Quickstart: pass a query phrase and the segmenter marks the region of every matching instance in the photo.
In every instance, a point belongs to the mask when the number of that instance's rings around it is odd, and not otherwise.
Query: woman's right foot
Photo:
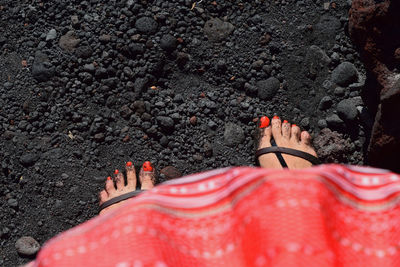
[[[306,131],[301,132],[300,128],[294,124],[290,125],[286,120],[282,123],[279,117],[274,116],[269,126],[269,119],[265,117],[261,119],[265,122],[260,124],[260,135],[258,149],[271,147],[271,139],[273,138],[278,147],[285,147],[305,152],[317,157],[317,155],[314,149],[311,145],[311,135]],[[289,169],[298,169],[311,167],[312,163],[302,158],[282,153],[282,155],[287,164]],[[269,153],[260,156],[258,159],[261,167],[266,168],[282,169],[283,168],[278,159],[275,153]]]
[[[114,178],[108,177],[105,184],[105,189],[100,192],[100,205],[109,200],[122,195],[136,190],[137,180],[135,168],[132,162],[127,162],[126,167],[127,182],[125,185],[124,176],[120,171],[116,170],[115,169]],[[139,173],[139,178],[141,185],[141,190],[148,190],[154,187],[155,181],[155,172],[150,162],[146,161],[143,165]],[[121,205],[125,201],[121,201],[103,209],[99,213],[103,214],[111,210],[116,208]]]

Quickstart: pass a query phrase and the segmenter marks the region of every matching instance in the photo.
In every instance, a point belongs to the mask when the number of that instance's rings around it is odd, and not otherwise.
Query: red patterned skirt
[[[385,170],[361,167],[336,165],[323,165],[303,170],[275,170],[245,167],[218,169],[170,181],[127,201],[121,207],[58,235],[46,243],[31,266],[113,266],[117,267],[164,266],[361,266],[400,266],[400,176]]]

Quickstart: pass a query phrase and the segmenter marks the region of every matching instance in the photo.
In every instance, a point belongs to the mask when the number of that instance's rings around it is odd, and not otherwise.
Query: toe
[[[276,142],[277,141],[281,139],[282,139],[282,124],[280,118],[278,116],[274,116],[272,120],[272,135]]]
[[[100,205],[106,201],[107,201],[109,197],[107,192],[106,190],[102,190],[99,194],[99,196],[100,202],[99,200]]]
[[[115,170],[114,174],[114,176],[115,174],[114,179],[116,183],[116,186],[118,190],[122,190],[125,186],[123,174],[120,172],[118,171],[120,170]]]
[[[301,143],[308,146],[311,144],[311,136],[307,131],[303,131],[302,133],[301,131]]]
[[[298,142],[300,142],[300,129],[297,125],[293,124],[291,127],[291,140]]]
[[[135,168],[132,162],[130,162],[130,161],[126,163],[127,182],[127,185],[132,188],[136,189],[137,181],[136,173]]]
[[[155,179],[155,171],[152,165],[149,161],[145,161],[141,169],[139,174],[139,178],[141,183],[141,188],[142,190],[146,190],[150,189],[154,187]]]
[[[105,184],[105,189],[109,195],[113,193],[115,190],[114,183],[111,177],[107,177],[107,180]]]
[[[268,127],[260,129],[259,128],[260,133],[259,148],[271,147],[269,146],[271,146],[270,140],[271,142],[271,137],[272,133],[271,126],[268,126]]]
[[[290,130],[290,125],[287,120],[284,120],[282,124],[282,134],[283,138],[288,139],[290,138],[291,131]]]

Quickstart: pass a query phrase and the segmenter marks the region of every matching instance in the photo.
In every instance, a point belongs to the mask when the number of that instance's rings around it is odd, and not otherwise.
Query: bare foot
[[[271,147],[271,138],[273,138],[278,146],[299,150],[308,153],[317,157],[317,155],[314,149],[311,145],[311,135],[306,131],[301,132],[300,128],[296,124],[291,125],[286,120],[282,123],[279,117],[275,116],[268,127],[264,128],[260,128],[260,137],[258,149],[269,147]],[[298,169],[311,167],[312,163],[302,158],[281,153],[287,164],[289,169]],[[275,154],[276,153],[269,153],[260,156],[259,158],[260,166],[264,168],[272,168],[281,169],[283,168]]]
[[[125,185],[125,180],[123,175],[120,171],[116,170],[114,174],[114,179],[108,177],[105,185],[105,189],[101,191],[99,195],[100,199],[99,205],[111,199],[116,197],[136,190],[137,180],[135,168],[131,161],[126,164],[126,177],[127,182]],[[139,175],[139,179],[141,183],[141,189],[146,190],[150,189],[154,187],[155,179],[155,172],[150,162],[146,161],[143,165],[140,171]],[[125,201],[121,201],[103,209],[99,214],[103,214],[111,210],[116,208],[121,205]]]

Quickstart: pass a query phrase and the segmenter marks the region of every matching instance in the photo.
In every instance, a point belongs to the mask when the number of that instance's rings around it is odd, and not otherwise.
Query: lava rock
[[[321,110],[325,110],[331,107],[332,103],[332,98],[330,96],[326,96],[322,98],[319,104],[319,107],[317,107]]]
[[[72,15],[71,18],[71,25],[75,28],[79,28],[80,24],[80,23],[79,19],[77,15]]]
[[[34,153],[26,153],[20,157],[20,161],[23,166],[28,167],[34,165],[36,162],[40,157],[38,154]]]
[[[208,39],[214,42],[219,42],[225,39],[231,34],[234,29],[234,27],[231,23],[222,21],[218,18],[212,18],[205,23],[204,28],[204,32]]]
[[[347,155],[350,153],[352,147],[348,140],[344,138],[344,136],[338,132],[332,131],[328,128],[324,128],[314,139],[313,143],[319,158],[324,162],[329,163],[333,162],[342,163],[346,162]]]
[[[83,59],[89,58],[92,54],[93,52],[90,46],[81,46],[76,49],[75,54],[78,58],[85,58]]]
[[[345,121],[354,121],[357,117],[358,113],[357,108],[353,101],[350,99],[345,99],[341,101],[340,101],[337,106],[337,111],[340,118]]]
[[[65,35],[61,36],[59,42],[59,46],[64,50],[69,51],[67,52],[72,52],[74,51],[76,46],[80,43],[80,39],[77,38],[74,31],[68,31]]]
[[[56,39],[57,35],[57,33],[55,29],[51,29],[47,34],[46,37],[46,41],[50,41]]]
[[[327,68],[330,62],[330,58],[326,55],[325,51],[320,48],[320,47],[313,45],[312,46],[311,45],[307,51],[307,53],[305,59],[305,70],[307,71],[307,75],[312,78],[315,79],[318,75],[319,74],[324,75],[328,73],[328,68]]]
[[[172,118],[165,116],[157,116],[156,118],[160,125],[161,125],[162,129],[166,131],[170,131],[174,129],[174,122]]]
[[[11,198],[10,197],[7,202],[9,206],[13,208],[17,208],[18,207],[18,203],[17,199]]]
[[[148,17],[142,17],[137,20],[135,24],[136,29],[142,33],[148,34],[152,34],[156,32],[158,27],[158,23],[152,18]]]
[[[344,62],[340,64],[333,70],[332,75],[332,81],[337,84],[341,86],[346,86],[354,82],[358,82],[358,75],[356,67],[351,63],[349,62]]]
[[[163,35],[160,41],[160,47],[167,52],[171,52],[175,50],[177,46],[177,39],[173,36],[169,34],[165,34],[167,35]]]
[[[178,170],[178,169],[173,166],[167,166],[162,169],[161,168],[160,174],[164,175],[166,179],[173,179],[181,177],[182,175],[181,171]]]
[[[336,129],[342,129],[344,125],[344,121],[340,119],[338,115],[334,114],[331,114],[333,115],[327,117],[326,120],[327,123],[329,128]]]
[[[32,68],[32,76],[39,82],[44,82],[49,80],[54,76],[55,70],[55,69],[50,63],[47,56],[43,53],[39,51],[37,51],[35,55],[35,59]]]
[[[40,248],[40,245],[33,237],[29,236],[23,236],[16,241],[15,246],[15,247],[17,251],[21,256],[30,257],[34,256],[38,252]]]
[[[258,97],[263,100],[268,100],[272,99],[280,87],[280,82],[277,78],[273,77],[271,77],[266,80],[262,80],[258,82],[257,82],[256,86],[258,91]]]
[[[225,144],[228,146],[233,147],[238,145],[244,142],[245,138],[244,132],[242,128],[239,125],[229,122],[225,124],[224,139]]]

